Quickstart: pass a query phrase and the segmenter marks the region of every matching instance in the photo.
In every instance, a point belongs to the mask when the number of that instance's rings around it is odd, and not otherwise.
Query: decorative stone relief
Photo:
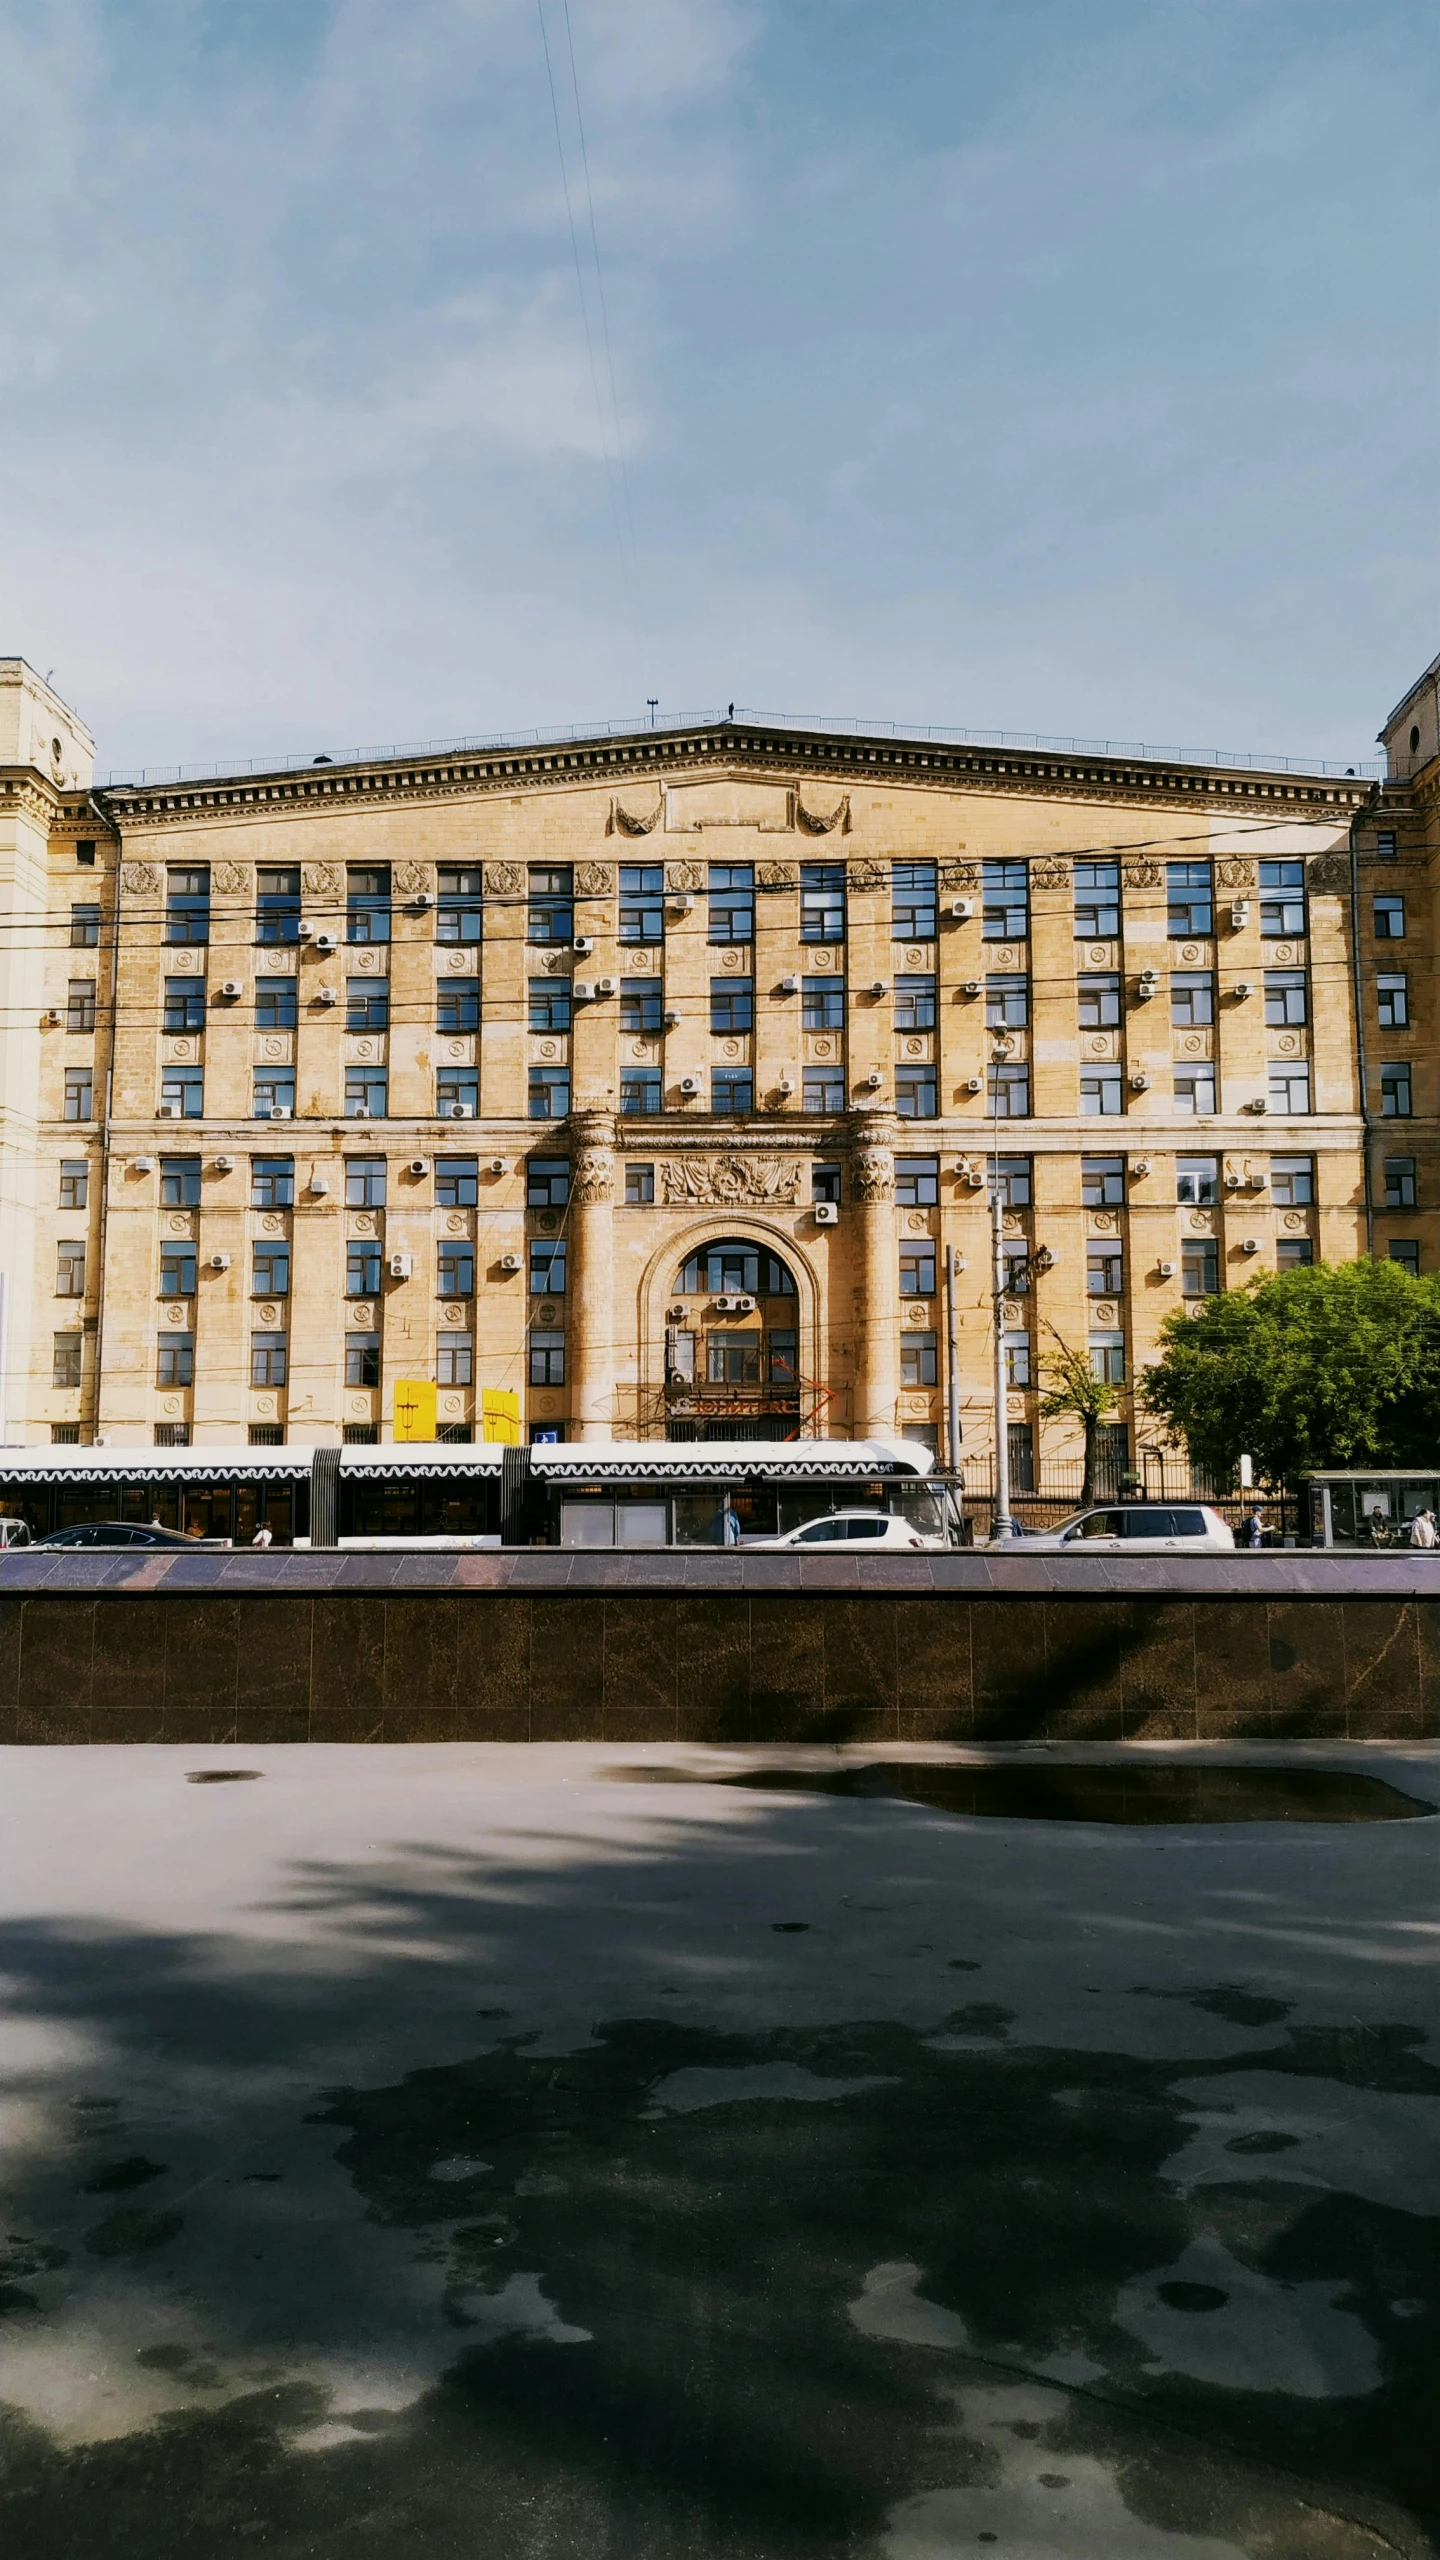
[[[799,831],[813,835],[823,835],[839,829],[842,834],[850,832],[850,796],[844,794],[832,811],[825,815],[804,809],[797,791],[794,806],[794,822]]]
[[[735,1039],[726,1039],[721,1045],[721,1054],[726,1058],[732,1060],[738,1059],[742,1054],[741,1043]]]
[[[352,1394],[349,1399],[349,1410],[353,1418],[366,1419],[369,1414],[369,1396],[363,1394]]]
[[[550,1234],[556,1231],[560,1223],[558,1213],[551,1210],[538,1212],[535,1218],[536,1227],[543,1234]]]
[[[611,798],[605,831],[607,835],[618,834],[634,837],[644,836],[653,831],[663,816],[664,805],[663,797],[648,816],[638,815],[624,808],[618,799]]]
[[[740,971],[745,962],[747,946],[735,945],[729,947],[724,951],[720,966],[726,970]]]
[[[1203,1210],[1193,1210],[1189,1215],[1187,1223],[1192,1231],[1200,1233],[1209,1233],[1213,1231],[1214,1220],[1211,1212]]]
[[[1300,1045],[1294,1033],[1283,1033],[1276,1039],[1276,1048],[1278,1052],[1285,1054],[1291,1054],[1297,1051]]]
[[[170,1059],[176,1062],[182,1062],[193,1059],[196,1054],[196,1043],[192,1039],[181,1037],[171,1039],[167,1045],[167,1053]]]
[[[700,866],[693,861],[676,860],[665,863],[665,885],[667,893],[679,895],[697,894],[705,884]]]
[[[361,1212],[352,1215],[350,1222],[350,1232],[359,1237],[369,1237],[377,1234],[377,1222],[373,1213]]]
[[[187,1215],[181,1213],[172,1216],[167,1222],[168,1232],[173,1235],[188,1236],[191,1231],[191,1221]]]
[[[273,1393],[262,1392],[255,1395],[253,1401],[253,1411],[259,1419],[273,1417],[277,1410],[277,1399]]]
[[[582,1148],[574,1162],[572,1181],[572,1198],[578,1206],[604,1205],[612,1200],[614,1191],[614,1159],[607,1149]]]
[[[831,1038],[823,1037],[813,1037],[808,1043],[809,1054],[818,1059],[828,1059],[835,1054],[836,1044]]]
[[[347,947],[344,966],[370,972],[377,971],[379,966],[379,952],[373,947],[361,946],[353,949]]]
[[[520,867],[512,863],[497,862],[484,865],[484,889],[486,894],[492,896],[515,896],[519,894],[523,885]]]
[[[1306,1224],[1303,1214],[1295,1211],[1290,1211],[1285,1214],[1282,1222],[1286,1229],[1293,1232],[1302,1230]]]
[[[161,880],[158,868],[147,863],[136,863],[122,866],[121,881],[123,889],[129,894],[140,896],[155,895],[160,891]]]
[[[1308,865],[1307,882],[1312,893],[1332,893],[1347,888],[1349,879],[1349,864],[1346,856],[1333,852],[1313,857]]]
[[[250,889],[252,875],[247,867],[234,863],[217,863],[212,870],[212,887],[218,895],[230,897],[244,897]]]
[[[1111,1211],[1099,1210],[1092,1213],[1090,1224],[1093,1230],[1098,1233],[1110,1233],[1115,1231],[1117,1224],[1116,1216]]]
[[[273,1327],[278,1325],[280,1318],[280,1310],[274,1303],[265,1303],[252,1311],[262,1326]]]
[[[260,1042],[260,1052],[263,1059],[279,1061],[284,1060],[287,1050],[287,1041],[282,1037],[267,1037]]]
[[[864,894],[885,892],[889,886],[889,867],[876,859],[858,859],[850,862],[846,869],[846,885],[852,891]]]
[[[609,864],[591,862],[577,865],[574,876],[576,894],[589,898],[608,898],[614,894],[616,884],[614,867]]]
[[[545,1302],[538,1308],[536,1320],[541,1327],[556,1325],[561,1321],[561,1309],[552,1302]]]
[[[630,1043],[630,1055],[632,1059],[641,1062],[648,1060],[654,1053],[657,1044],[653,1041],[643,1038],[637,1038]]]
[[[1187,943],[1181,946],[1179,955],[1182,962],[1187,963],[1193,963],[1199,961],[1201,954],[1199,945],[1195,943]]]
[[[468,1310],[464,1303],[456,1302],[448,1302],[441,1308],[442,1322],[453,1325],[460,1325],[466,1321]]]
[[[459,1417],[463,1412],[463,1397],[458,1394],[447,1394],[441,1398],[441,1408],[448,1417]]]
[[[1114,956],[1111,946],[1102,944],[1089,947],[1088,956],[1092,965],[1109,965],[1113,960]]]
[[[431,891],[433,876],[429,866],[414,862],[398,865],[393,875],[395,889],[404,897],[416,897]]]
[[[973,890],[979,886],[979,871],[976,863],[964,860],[950,860],[940,864],[940,884],[943,888],[960,891]]]
[[[1126,864],[1123,869],[1123,880],[1125,888],[1134,890],[1158,887],[1161,881],[1160,865],[1153,861],[1140,861]]]
[[[824,975],[839,975],[839,965],[843,965],[843,946],[812,946],[809,953],[809,965],[812,970]]]
[[[1183,1053],[1187,1055],[1200,1055],[1204,1049],[1205,1044],[1202,1036],[1197,1033],[1191,1033],[1184,1038],[1180,1045]]]
[[[161,1409],[168,1416],[174,1417],[180,1415],[183,1411],[183,1400],[180,1396],[172,1395],[162,1399]]]
[[[444,965],[448,972],[473,972],[479,965],[472,954],[462,949],[454,949],[445,956]],[[553,969],[558,963],[553,955],[544,965]]]
[[[1021,1236],[1024,1232],[1024,1225],[1022,1217],[1018,1212],[1007,1210],[1003,1213],[1002,1233],[1012,1236]]]
[[[356,1060],[362,1062],[377,1059],[379,1052],[379,1044],[375,1039],[368,1037],[358,1037],[352,1041],[350,1053]]]
[[[1274,944],[1269,955],[1277,964],[1287,964],[1294,963],[1300,955],[1295,944],[1284,942]]]
[[[735,1204],[747,1201],[793,1205],[799,1199],[806,1166],[797,1160],[754,1156],[724,1156],[711,1158],[689,1157],[661,1161],[659,1165],[661,1200],[668,1205],[691,1203]],[[883,1158],[888,1169],[888,1154]]]
[[[302,872],[303,886],[306,895],[312,898],[334,898],[338,896],[340,887],[340,875],[337,867],[331,863],[305,865]]]
[[[755,868],[755,879],[757,888],[764,891],[785,891],[798,889],[798,869],[793,862],[771,860],[758,863]]]
[[[468,1043],[463,1039],[451,1040],[447,1045],[446,1052],[451,1061],[464,1061],[467,1056]]]
[[[1089,1035],[1086,1042],[1087,1051],[1092,1056],[1099,1058],[1107,1057],[1111,1054],[1112,1042],[1110,1036],[1102,1032]]]
[[[862,1147],[854,1157],[854,1184],[856,1196],[861,1203],[876,1204],[892,1201],[894,1194],[894,1169],[893,1154],[888,1147]]]
[[[203,969],[204,955],[200,950],[180,948],[166,950],[165,965],[167,970],[183,974],[200,974]]]
[[[931,965],[932,956],[928,949],[921,946],[906,950],[904,964],[906,971],[922,971]]]
[[[350,1321],[356,1328],[369,1331],[375,1329],[376,1309],[371,1303],[356,1302],[350,1308]]]
[[[1118,1324],[1117,1310],[1113,1305],[1105,1302],[1094,1302],[1090,1308],[1090,1320],[1092,1327],[1103,1331],[1117,1329]]]
[[[902,1398],[902,1408],[908,1415],[923,1417],[928,1414],[930,1401],[928,1395],[922,1392],[907,1392]]]
[[[927,1303],[921,1301],[911,1302],[907,1309],[906,1320],[913,1326],[923,1327],[930,1322],[931,1310]]]
[[[1216,870],[1217,885],[1225,889],[1244,892],[1253,891],[1256,885],[1256,872],[1253,862],[1239,859],[1226,859],[1219,863]]]
[[[262,1216],[259,1222],[260,1232],[265,1235],[281,1235],[284,1231],[284,1220],[278,1215],[272,1213]]]
[[[1000,1032],[992,1041],[992,1055],[999,1060],[1007,1060],[1015,1054],[1017,1043],[1008,1033]],[[923,1054],[923,1043],[907,1044],[911,1054]]]
[[[1016,957],[1014,949],[1007,946],[995,949],[986,955],[987,965],[1001,971],[1015,967]]]
[[[294,972],[296,964],[295,950],[291,947],[268,950],[258,955],[257,965],[265,971],[288,974]],[[358,960],[366,955],[356,954]]]
[[[908,1231],[913,1234],[925,1235],[928,1231],[928,1221],[924,1211],[911,1211],[906,1222]]]
[[[556,1060],[560,1054],[560,1044],[554,1040],[545,1040],[538,1043],[536,1053],[541,1060]],[[452,1048],[452,1054],[463,1054],[463,1053]]]
[[[1063,890],[1070,882],[1069,866],[1052,858],[1047,858],[1032,863],[1030,870],[1030,880],[1033,888],[1039,890]]]

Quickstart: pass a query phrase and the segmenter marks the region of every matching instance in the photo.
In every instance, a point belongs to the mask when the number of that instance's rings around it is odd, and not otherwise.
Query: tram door
[[[669,1507],[667,1502],[625,1501],[616,1503],[592,1499],[562,1501],[560,1508],[560,1545],[567,1548],[666,1547],[669,1537]]]

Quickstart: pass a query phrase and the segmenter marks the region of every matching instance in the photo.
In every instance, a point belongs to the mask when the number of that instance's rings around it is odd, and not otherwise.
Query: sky
[[[92,726],[101,772],[352,750],[608,720],[701,718],[716,707],[1354,760],[1440,643],[1438,11],[1433,0],[623,0],[422,0],[0,0],[0,653],[28,657]]]

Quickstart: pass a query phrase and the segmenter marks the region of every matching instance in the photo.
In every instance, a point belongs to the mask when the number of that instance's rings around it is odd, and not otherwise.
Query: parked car
[[[1051,1531],[1037,1534],[1027,1541],[1028,1546],[1043,1548],[1075,1547],[1087,1552],[1105,1552],[1123,1546],[1126,1553],[1187,1551],[1233,1552],[1235,1543],[1231,1528],[1212,1507],[1202,1504],[1156,1504],[1140,1502],[1104,1506],[1080,1513]]]
[[[852,1547],[870,1552],[901,1550],[945,1550],[945,1540],[923,1535],[903,1518],[870,1510],[840,1511],[814,1519],[778,1536],[745,1540],[745,1551]]]
[[[23,1517],[11,1514],[0,1515],[0,1551],[28,1546],[31,1542],[30,1527]]]
[[[203,1539],[154,1525],[111,1522],[91,1522],[78,1524],[55,1531],[33,1543],[40,1549],[105,1549],[128,1548],[193,1550],[200,1547],[230,1547],[230,1539]]]

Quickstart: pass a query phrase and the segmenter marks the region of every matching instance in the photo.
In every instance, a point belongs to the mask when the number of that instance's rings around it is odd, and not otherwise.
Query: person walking
[[[1423,1549],[1435,1549],[1440,1543],[1440,1534],[1433,1511],[1427,1508],[1419,1513],[1411,1522],[1409,1540],[1412,1547]]]
[[[1239,1544],[1246,1549],[1258,1550],[1263,1547],[1265,1539],[1265,1525],[1262,1513],[1258,1507],[1252,1507],[1242,1524]]]

